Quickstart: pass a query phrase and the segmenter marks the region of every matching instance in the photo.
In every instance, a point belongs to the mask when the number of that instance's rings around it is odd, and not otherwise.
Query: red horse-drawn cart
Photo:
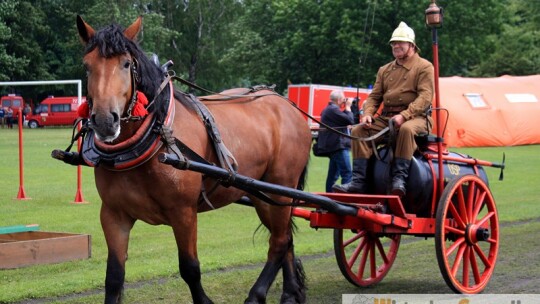
[[[402,234],[423,237],[434,237],[438,262],[442,275],[450,288],[457,293],[479,293],[485,288],[493,272],[496,263],[499,241],[498,216],[494,199],[489,189],[482,165],[504,168],[504,164],[496,164],[448,152],[441,155],[428,149],[416,154],[412,164],[407,196],[402,199],[394,195],[375,194],[309,193],[268,183],[237,175],[231,180],[230,172],[216,166],[195,162],[182,162],[173,154],[161,154],[159,160],[179,168],[200,172],[221,180],[228,180],[234,186],[252,194],[258,192],[278,194],[296,199],[298,203],[293,210],[293,215],[308,220],[313,228],[334,228],[334,246],[337,262],[342,273],[352,284],[364,287],[379,283],[389,271],[397,255]],[[385,173],[377,168],[384,165],[385,159],[374,161],[373,177]],[[436,168],[437,163],[444,164],[445,174],[438,174]],[[430,187],[412,188],[418,184],[418,180],[423,183],[431,183]],[[376,185],[386,184],[384,176]],[[417,198],[424,199],[419,201],[409,201]],[[443,189],[437,186],[443,181]]]
[[[504,163],[498,164],[447,151],[443,142],[441,116],[438,81],[437,28],[441,22],[442,15],[437,6],[432,5],[426,12],[427,24],[432,26],[434,54],[436,101],[435,111],[438,135],[425,135],[417,139],[419,148],[412,161],[406,198],[385,194],[390,181],[388,167],[391,161],[387,147],[381,147],[377,154],[387,156],[374,158],[371,162],[371,194],[308,193],[267,183],[236,175],[232,180],[229,171],[209,165],[193,162],[186,163],[169,154],[162,154],[159,160],[179,168],[201,172],[217,179],[226,180],[233,186],[245,190],[249,193],[258,192],[274,193],[296,199],[298,203],[293,210],[293,215],[308,220],[312,228],[334,228],[334,246],[337,262],[343,275],[354,285],[366,287],[380,282],[389,271],[397,255],[402,234],[427,238],[434,237],[439,268],[448,286],[455,292],[472,294],[481,292],[487,285],[495,267],[499,244],[499,223],[495,202],[488,186],[487,177],[482,166],[504,168]]]

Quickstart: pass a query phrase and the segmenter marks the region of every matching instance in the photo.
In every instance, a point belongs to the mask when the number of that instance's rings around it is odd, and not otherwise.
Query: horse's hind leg
[[[114,304],[122,302],[122,298],[125,274],[125,263],[127,259],[127,254],[130,231],[134,224],[135,220],[119,213],[113,212],[103,204],[101,210],[100,218],[106,241],[108,248],[108,254],[106,275],[105,284],[105,304]]]
[[[295,258],[294,251],[294,247],[291,240],[291,243],[285,259],[282,266],[283,280],[283,291],[281,299],[281,303],[305,303],[306,301],[305,290],[306,292],[305,279],[305,275],[303,267],[299,259]]]
[[[283,271],[283,293],[281,299],[282,303],[305,303],[305,288],[303,280],[303,275],[299,276],[304,271],[299,271],[298,265],[294,257],[294,251],[291,224],[291,209],[288,207],[281,207],[273,206],[263,203],[258,203],[256,206],[257,212],[262,222],[270,231],[268,258],[263,270],[255,283],[251,289],[245,303],[265,303],[267,293],[277,274],[281,267]]]

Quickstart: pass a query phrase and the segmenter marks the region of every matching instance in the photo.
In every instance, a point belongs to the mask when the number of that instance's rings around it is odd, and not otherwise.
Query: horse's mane
[[[138,60],[137,71],[140,79],[137,85],[137,89],[145,94],[150,102],[154,99],[159,87],[165,76],[159,67],[151,61],[137,43],[127,38],[123,33],[124,29],[119,24],[112,24],[101,29],[91,38],[86,47],[85,54],[90,52],[97,48],[99,55],[106,58],[109,58],[128,53]],[[169,90],[167,86],[152,106],[147,110],[155,112],[161,118],[165,116],[164,100],[169,94]]]

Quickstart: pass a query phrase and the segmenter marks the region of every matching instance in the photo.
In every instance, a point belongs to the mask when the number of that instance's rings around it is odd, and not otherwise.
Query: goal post
[[[82,82],[79,78],[74,80],[55,80],[33,81],[16,81],[0,82],[0,86],[30,86],[53,85],[62,85],[77,84],[77,103],[79,106],[82,102]],[[21,200],[29,199],[26,195],[24,188],[23,143],[22,108],[19,111],[19,121],[18,125],[19,133],[19,179],[20,181],[18,194],[16,199]],[[82,193],[82,172],[80,164],[77,168],[77,190],[74,202],[72,203],[78,204],[85,203]],[[78,148],[80,145],[80,139],[79,141]]]

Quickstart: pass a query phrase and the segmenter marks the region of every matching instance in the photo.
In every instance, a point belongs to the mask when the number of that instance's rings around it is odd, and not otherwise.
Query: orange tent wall
[[[495,78],[480,78],[444,77],[439,78],[441,108],[447,109],[449,114],[447,127],[443,135],[446,144],[451,147],[505,146],[509,146],[533,144],[540,144],[540,128],[536,124],[540,119],[540,74],[530,76],[503,76]],[[473,107],[465,95],[470,93],[479,94],[485,103],[486,107]],[[528,94],[517,96],[526,97],[522,102],[513,102],[506,94]],[[443,125],[447,116],[445,112],[441,112]],[[433,133],[437,132],[435,127]]]

